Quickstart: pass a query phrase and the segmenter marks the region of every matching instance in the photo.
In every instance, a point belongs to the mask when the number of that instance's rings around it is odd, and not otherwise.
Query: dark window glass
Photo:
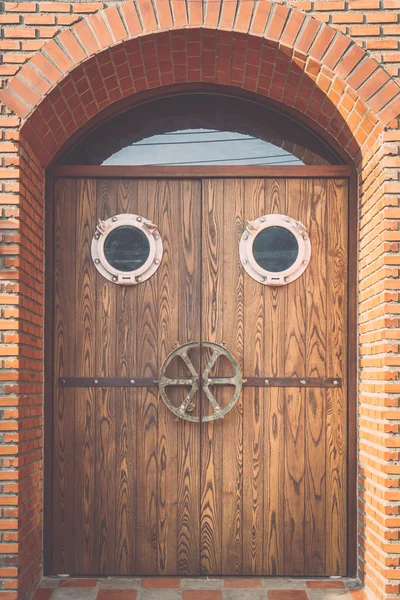
[[[343,164],[341,160],[325,142],[299,122],[273,109],[253,101],[222,95],[203,93],[191,93],[164,97],[138,105],[116,115],[95,128],[78,142],[62,160],[63,164],[108,165],[233,165],[312,165]]]
[[[130,272],[138,269],[145,264],[149,256],[150,250],[149,240],[141,230],[132,226],[121,226],[111,231],[107,237],[104,244],[104,253],[107,260],[111,266],[117,270],[124,272]]]
[[[272,226],[261,231],[256,237],[253,243],[253,253],[255,261],[266,271],[275,272],[279,272],[284,271],[293,265],[297,258],[299,249],[297,240],[293,234],[288,229],[277,226]]]

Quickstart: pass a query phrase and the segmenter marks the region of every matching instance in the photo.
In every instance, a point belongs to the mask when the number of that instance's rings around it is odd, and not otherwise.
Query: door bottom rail
[[[320,378],[268,377],[250,376],[248,377],[243,377],[242,383],[243,387],[272,387],[295,388],[342,388],[342,378]],[[81,387],[85,388],[90,387],[158,387],[160,380],[156,377],[134,377],[60,377],[58,381],[59,387]],[[224,382],[225,377],[208,377],[208,385],[212,387],[215,378],[215,384],[222,385],[232,385],[232,377],[226,377],[226,382]],[[193,377],[179,377],[179,383],[182,387],[186,382],[189,388],[193,382]]]

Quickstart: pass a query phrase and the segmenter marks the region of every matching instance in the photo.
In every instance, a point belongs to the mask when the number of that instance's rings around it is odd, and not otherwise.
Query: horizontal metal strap
[[[70,377],[59,378],[59,385],[63,387],[149,387],[158,385],[158,379],[149,377]]]
[[[243,385],[247,387],[276,387],[305,388],[309,387],[316,388],[338,388],[342,387],[342,380],[339,378],[295,378],[289,377],[285,378],[275,377],[246,377],[244,381]]]
[[[342,380],[339,378],[293,378],[289,377],[285,378],[275,377],[243,377],[243,386],[248,387],[276,387],[305,388],[309,387],[318,388],[338,388],[342,387]],[[158,385],[158,379],[149,377],[67,377],[58,379],[60,387],[152,387]],[[215,385],[223,385],[224,377],[210,378],[208,380],[208,385],[212,386],[215,379]],[[191,387],[193,378],[179,378],[180,385],[184,385],[187,379],[187,385]],[[232,377],[226,377],[226,385],[232,385],[231,381]]]

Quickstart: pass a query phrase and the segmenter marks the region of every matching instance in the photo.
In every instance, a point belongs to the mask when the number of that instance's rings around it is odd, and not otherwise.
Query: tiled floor
[[[368,600],[365,594],[360,588],[356,579],[318,579],[314,580],[275,578],[169,578],[125,578],[115,577],[94,579],[55,578],[44,578],[39,589],[35,593],[33,600],[223,600]]]

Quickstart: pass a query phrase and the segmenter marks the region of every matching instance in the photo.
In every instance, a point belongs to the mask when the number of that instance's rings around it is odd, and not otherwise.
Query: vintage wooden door
[[[75,574],[346,575],[346,464],[347,456],[346,351],[347,291],[347,179],[301,178],[95,178],[57,178],[55,185],[54,264],[54,358],[52,572]],[[251,278],[242,268],[238,249],[245,222],[270,213],[287,214],[306,225],[313,250],[310,264],[298,280],[280,287],[268,287]],[[139,285],[120,286],[104,279],[92,264],[91,241],[98,221],[123,213],[143,215],[156,223],[163,239],[163,258],[155,275]],[[189,342],[199,342],[188,354],[199,381],[190,414],[198,421],[189,421],[169,411],[157,388],[162,365],[169,353]],[[235,358],[244,380],[238,400],[222,419],[203,420],[215,412],[201,377],[210,365],[209,342],[221,345]],[[231,385],[210,385],[209,391],[221,407],[230,403],[234,391]],[[221,355],[208,377],[232,376],[232,364]],[[188,391],[178,386],[167,390],[168,397],[178,407]],[[172,363],[168,376],[188,376],[183,364]],[[131,378],[121,386],[115,378]]]

